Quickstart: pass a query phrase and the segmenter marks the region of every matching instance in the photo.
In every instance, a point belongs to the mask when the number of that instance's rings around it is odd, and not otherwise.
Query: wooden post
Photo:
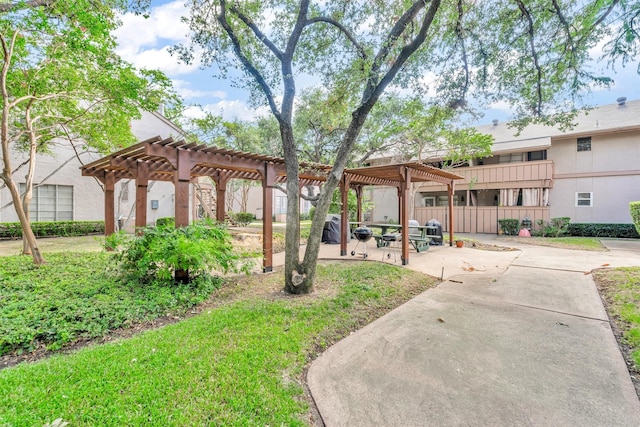
[[[189,193],[191,165],[190,160],[190,151],[177,149],[177,169],[174,174],[175,198],[175,224],[176,228],[184,227],[189,225]],[[175,279],[177,282],[186,283],[189,281],[189,274],[187,270],[175,270]]]
[[[226,205],[226,189],[228,180],[227,176],[223,173],[219,173],[218,177],[213,179],[216,184],[216,220],[221,223],[225,221],[225,217],[226,211],[225,207]]]
[[[411,169],[406,167],[404,169],[403,180],[400,185],[400,199],[401,213],[400,222],[402,226],[402,256],[401,254],[402,265],[407,265],[409,262],[409,228],[408,224],[409,220],[409,191],[411,184]]]
[[[448,201],[449,211],[448,215],[449,225],[449,240],[450,246],[453,246],[454,234],[454,223],[453,202],[454,186],[454,182],[452,179],[448,186]]]
[[[348,198],[349,186],[350,180],[347,174],[343,174],[340,184],[341,196],[341,217],[340,240],[340,256],[347,256],[347,243],[349,226],[348,219]]]
[[[140,229],[146,227],[147,223],[147,195],[149,171],[148,163],[137,161],[136,180],[136,203],[135,208],[136,216],[135,225],[137,233],[140,233]]]
[[[115,173],[112,171],[107,171],[104,176],[105,196],[105,236],[109,236],[115,232],[115,201],[114,197],[115,193],[115,182],[116,184]]]
[[[275,171],[273,163],[265,163],[262,180],[263,192],[263,272],[269,272],[273,271],[273,247],[272,249],[273,231],[272,219],[273,211],[273,186],[275,182]]]

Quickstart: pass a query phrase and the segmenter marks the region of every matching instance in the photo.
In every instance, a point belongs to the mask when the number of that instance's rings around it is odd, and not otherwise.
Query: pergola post
[[[275,183],[275,171],[273,163],[265,163],[262,175],[263,199],[263,272],[269,272],[273,271],[273,250],[272,246],[273,234],[273,226],[272,222],[273,208],[273,187]]]
[[[216,178],[213,178],[216,185],[216,220],[222,223],[225,219],[226,209],[225,211],[226,201],[226,190],[228,178],[224,173],[220,172]]]
[[[409,262],[409,229],[408,225],[409,219],[409,191],[411,184],[411,169],[406,167],[401,175],[403,179],[400,184],[400,222],[402,226],[402,253],[401,257],[402,265],[407,265]]]
[[[135,222],[136,232],[147,225],[147,195],[149,176],[149,172],[148,163],[144,162],[138,161],[136,166],[136,204],[135,206],[136,218]]]
[[[454,221],[453,202],[454,186],[454,182],[452,179],[447,186],[448,192],[448,200],[449,212],[448,216],[449,226],[449,242],[450,246],[453,246],[454,234]]]
[[[115,232],[115,182],[116,184],[115,173],[112,171],[106,171],[104,175],[105,199],[105,236],[109,236]]]
[[[340,184],[341,198],[341,211],[340,244],[340,256],[347,256],[347,243],[349,226],[348,217],[348,195],[349,189],[350,179],[347,174],[343,174]]]
[[[177,149],[177,169],[174,174],[175,198],[175,228],[189,226],[189,189],[191,181],[191,172],[190,151]],[[182,283],[187,283],[189,279],[189,274],[187,270],[175,270],[175,281]]]

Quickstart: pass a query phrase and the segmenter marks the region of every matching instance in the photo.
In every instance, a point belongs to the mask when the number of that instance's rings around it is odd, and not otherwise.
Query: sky
[[[248,104],[248,93],[244,90],[232,87],[229,82],[214,78],[215,69],[202,69],[199,64],[187,65],[183,64],[169,53],[169,47],[188,41],[188,26],[180,21],[180,17],[186,14],[185,0],[152,0],[150,18],[128,14],[122,17],[123,25],[115,33],[118,43],[118,52],[122,58],[139,68],[159,69],[172,79],[174,86],[187,104],[199,104],[204,109],[221,115],[228,120],[238,119],[251,120],[260,115],[268,114],[268,110],[265,106],[254,110]],[[626,67],[616,66],[616,73],[612,75],[610,70],[605,73],[613,77],[615,83],[610,89],[598,89],[585,97],[585,103],[592,105],[602,105],[615,103],[617,98],[623,96],[630,100],[640,99],[640,76],[636,71],[637,64],[631,64]],[[490,123],[494,119],[505,121],[511,117],[511,112],[507,103],[495,103],[476,124]],[[190,113],[197,116],[197,109],[191,109]],[[598,53],[596,48],[591,56],[597,57]]]

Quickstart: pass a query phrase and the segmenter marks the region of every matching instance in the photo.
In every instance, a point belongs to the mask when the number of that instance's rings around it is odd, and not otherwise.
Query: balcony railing
[[[456,189],[463,189],[471,187],[475,189],[500,188],[507,188],[513,186],[504,184],[517,183],[519,187],[540,188],[547,188],[552,186],[553,174],[553,162],[548,159],[543,161],[535,161],[512,163],[507,163],[457,168],[452,171],[465,178],[456,182]],[[441,186],[440,184],[432,182],[425,182],[419,187]]]

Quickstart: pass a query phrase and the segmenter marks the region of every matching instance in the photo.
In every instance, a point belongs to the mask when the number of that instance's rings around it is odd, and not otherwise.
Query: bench
[[[415,248],[418,253],[428,250],[431,241],[431,237],[423,237],[420,235],[414,234],[410,234],[408,238],[411,245]]]

